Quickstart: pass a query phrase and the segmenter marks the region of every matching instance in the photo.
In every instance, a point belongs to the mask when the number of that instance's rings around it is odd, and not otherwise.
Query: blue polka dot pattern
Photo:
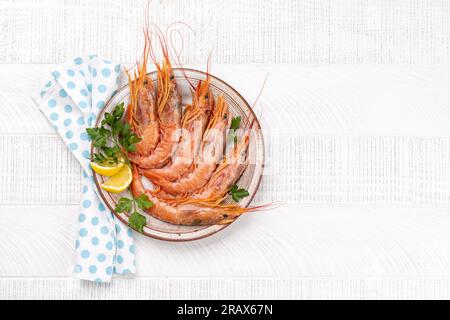
[[[99,222],[99,218],[97,217],[93,217],[91,220],[92,225],[96,226]]]
[[[83,207],[85,208],[89,208],[91,205],[91,201],[89,200],[84,200],[83,203]]]
[[[69,145],[69,149],[73,151],[77,149],[78,147],[77,143],[70,143]]]
[[[81,253],[81,257],[84,259],[85,259],[89,258],[90,254],[91,253],[87,250],[83,250]]]
[[[85,132],[82,132],[80,135],[80,139],[84,141],[89,141],[90,139],[89,135]]]
[[[100,254],[97,256],[97,260],[100,262],[104,262],[106,260],[106,256],[104,254]]]
[[[53,71],[52,74],[55,79],[58,79],[60,77],[60,73],[57,71]]]
[[[90,114],[88,118],[87,122],[89,126],[92,126],[95,120],[95,115],[91,114]]]
[[[98,91],[102,93],[106,92],[107,89],[105,85],[102,84],[98,86]]]
[[[65,90],[64,89],[60,89],[59,94],[60,96],[64,98],[65,97],[67,97],[67,94]]]
[[[79,234],[81,237],[85,237],[88,233],[87,229],[85,228],[83,228],[79,230]]]
[[[83,165],[82,197],[80,211],[77,216],[78,223],[77,238],[74,244],[77,252],[77,259],[74,270],[79,278],[101,283],[110,281],[112,273],[127,274],[134,271],[134,260],[135,248],[133,244],[133,232],[128,228],[118,224],[114,217],[96,195],[94,180],[89,167],[90,147],[90,138],[85,129],[94,126],[97,116],[117,89],[123,74],[121,65],[94,55],[89,58],[85,56],[76,57],[52,72],[51,80],[46,81],[39,92],[42,97],[42,103],[41,108],[49,119],[52,125],[62,137],[70,150]]]
[[[51,98],[48,102],[48,106],[51,108],[57,107],[56,106],[56,100],[52,99]]]
[[[102,75],[105,77],[109,77],[111,74],[111,70],[109,68],[106,68],[102,69]]]
[[[124,269],[122,273],[124,275],[130,274],[132,272],[128,269]]]
[[[97,107],[98,109],[102,109],[105,105],[105,102],[100,100],[100,101],[97,102]]]

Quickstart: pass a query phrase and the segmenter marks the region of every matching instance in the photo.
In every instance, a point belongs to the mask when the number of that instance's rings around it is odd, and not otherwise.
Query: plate
[[[232,117],[241,116],[241,129],[252,125],[252,131],[247,155],[249,164],[237,183],[241,187],[247,189],[250,195],[242,199],[238,204],[243,207],[248,207],[252,200],[259,186],[262,176],[264,161],[264,143],[260,125],[256,116],[250,106],[240,94],[228,84],[216,77],[211,75],[210,89],[214,96],[222,95],[227,103]],[[204,238],[224,229],[227,225],[197,226],[187,226],[175,225],[161,221],[143,212],[147,219],[147,223],[142,233],[153,238],[169,241],[189,241]],[[206,74],[199,70],[174,68],[174,74],[185,105],[191,102],[191,89],[189,82],[195,85],[200,81],[205,80]],[[116,217],[128,225],[128,213],[116,213],[114,209],[119,198],[124,196],[131,197],[128,191],[118,195],[104,191],[100,186],[107,178],[94,173],[94,180],[99,194],[107,206]],[[98,115],[95,126],[98,127],[104,117],[105,112],[111,112],[117,104],[124,102],[128,107],[129,99],[129,90],[128,85],[120,89],[107,103]],[[153,80],[156,87],[156,72],[152,72],[147,75]],[[227,197],[224,203],[232,203],[231,197]],[[91,144],[91,155],[95,152],[95,148]]]

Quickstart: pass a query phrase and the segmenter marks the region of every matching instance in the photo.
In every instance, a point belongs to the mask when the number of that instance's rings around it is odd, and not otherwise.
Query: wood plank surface
[[[46,79],[52,66],[80,54],[97,53],[123,63],[133,63],[142,49],[143,4],[147,1],[103,0],[0,0],[0,284],[0,298],[84,298],[88,299],[131,298],[260,298],[450,298],[449,210],[450,206],[450,43],[449,2],[444,0],[380,1],[256,1],[183,0],[153,1],[150,8],[151,20],[164,28],[174,21],[182,21],[194,28],[195,34],[183,30],[184,48],[181,61],[187,66],[204,69],[207,57],[212,48],[213,73],[237,89],[251,104],[257,97],[266,74],[270,77],[255,110],[263,126],[266,145],[266,172],[254,203],[277,201],[276,207],[268,212],[246,216],[216,236],[191,243],[173,244],[137,236],[138,274],[133,278],[115,278],[112,284],[99,286],[71,278],[81,170],[44,116],[37,110],[33,96]]]
[[[183,57],[185,63],[205,63],[208,53],[214,48],[214,63],[264,63],[349,64],[372,63],[403,64],[444,64],[450,62],[450,48],[449,2],[444,0],[390,1],[386,0],[320,1],[306,0],[302,1],[216,0],[168,0],[164,1],[152,1],[150,8],[150,19],[163,29],[173,22],[181,21],[192,27],[196,33],[183,31],[184,44]],[[0,63],[55,63],[62,62],[78,54],[96,53],[124,62],[134,62],[142,46],[143,10],[146,0],[133,1],[125,0],[47,0],[43,1],[23,0],[0,0]]]

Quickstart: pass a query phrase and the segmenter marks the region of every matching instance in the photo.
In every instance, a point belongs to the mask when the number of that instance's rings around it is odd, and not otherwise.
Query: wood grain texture
[[[351,64],[360,63],[441,64],[450,62],[449,44],[450,40],[449,3],[443,0],[390,1],[386,0],[320,1],[264,1],[254,0],[246,1],[234,0],[228,1],[169,0],[165,1],[153,1],[150,8],[150,20],[163,28],[175,21],[182,21],[193,27],[196,33],[185,32],[183,62],[188,63],[205,63],[208,52],[214,47],[214,63],[338,63]],[[143,23],[143,9],[146,1],[108,0],[51,0],[43,1],[21,0],[0,0],[0,63],[57,63],[81,53],[97,53],[124,62],[134,62],[142,44],[141,30]]]
[[[450,84],[450,68],[436,67],[388,67],[360,66],[356,67],[336,66],[323,67],[270,65],[253,67],[217,65],[213,71],[243,94],[251,104],[255,99],[259,89],[253,84],[262,82],[266,73],[271,73],[264,93],[255,109],[261,121],[266,142],[266,165],[262,187],[256,198],[257,203],[276,201],[321,204],[367,204],[409,206],[450,206],[450,133],[447,126],[450,121],[450,93],[447,89]],[[45,117],[38,111],[32,98],[51,66],[47,65],[4,65],[0,72],[0,83],[5,89],[0,91],[0,99],[7,102],[0,105],[0,110],[4,115],[0,127],[0,172],[2,173],[0,203],[14,205],[19,204],[62,205],[79,203],[81,170]]]
[[[313,277],[281,279],[252,278],[204,278],[198,279],[176,278],[156,278],[125,279],[115,279],[110,285],[99,285],[73,279],[47,278],[28,279],[24,278],[0,278],[0,296],[6,299],[85,299],[89,300],[138,299],[148,300],[159,299],[179,299],[183,300],[196,299],[332,299],[449,299],[450,279],[427,277],[403,278],[404,277],[386,278],[335,277],[331,278],[322,277],[314,278]]]
[[[262,183],[254,202],[259,204],[275,201],[304,204],[353,204],[433,207],[448,207],[450,203],[450,138],[384,137],[338,137],[266,136],[266,165]],[[57,135],[43,135],[0,135],[0,173],[3,177],[0,182],[0,204],[5,205],[55,205],[78,204],[81,192],[81,167]]]
[[[184,33],[183,63],[203,70],[209,51],[214,47],[212,72],[236,88],[251,103],[255,100],[265,75],[271,74],[256,110],[265,129],[268,163],[266,174],[256,202],[279,200],[281,204],[270,212],[244,217],[219,235],[193,243],[173,244],[137,237],[137,259],[139,274],[134,279],[116,279],[110,286],[98,286],[70,278],[80,185],[80,169],[50,125],[35,107],[32,96],[45,80],[51,66],[79,54],[97,53],[124,63],[133,63],[142,49],[140,30],[143,20],[142,8],[145,1],[105,0],[0,0],[0,166],[0,298],[84,298],[88,299],[129,298],[441,298],[450,298],[449,272],[450,144],[450,90],[450,45],[449,2],[444,0],[258,1],[180,0],[152,1],[151,20],[163,27],[174,21],[183,21],[195,28],[196,34]]]
[[[224,278],[256,278],[323,277],[331,279],[335,277],[450,277],[450,219],[447,208],[411,208],[359,206],[303,206],[296,204],[284,204],[265,212],[243,216],[235,223],[218,234],[195,242],[177,243],[164,242],[136,235],[137,277]],[[71,277],[77,219],[76,213],[78,205],[70,206],[0,206],[0,255],[2,259],[0,265],[0,277]]]

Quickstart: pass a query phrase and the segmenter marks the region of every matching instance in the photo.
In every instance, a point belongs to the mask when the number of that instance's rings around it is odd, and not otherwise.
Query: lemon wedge
[[[128,165],[124,165],[122,169],[114,175],[112,176],[106,181],[101,185],[102,189],[112,193],[120,193],[126,190],[131,183],[132,181],[132,172],[129,166]]]
[[[96,162],[91,162],[90,164],[93,170],[97,173],[104,176],[112,176],[119,172],[123,167],[124,165],[123,161],[119,160],[120,161],[116,164],[117,163],[111,163],[105,162],[101,164],[95,163]]]

